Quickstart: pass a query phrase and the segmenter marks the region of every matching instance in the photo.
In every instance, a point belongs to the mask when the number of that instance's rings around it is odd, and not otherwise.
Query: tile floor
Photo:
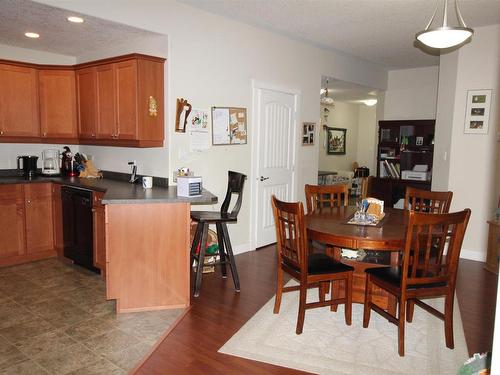
[[[105,301],[105,284],[100,276],[80,267],[65,264],[56,259],[50,259],[11,267],[0,268],[0,375],[11,374],[19,375],[24,374],[36,375],[41,374],[126,374],[144,357],[159,338],[181,313],[182,309],[116,315],[114,301]]]

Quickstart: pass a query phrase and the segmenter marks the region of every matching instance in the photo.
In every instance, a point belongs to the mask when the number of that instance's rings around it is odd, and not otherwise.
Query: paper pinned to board
[[[208,121],[209,112],[208,111],[193,109],[189,115],[188,120],[188,124],[190,136],[190,151],[194,152],[206,150],[210,148],[210,143]]]

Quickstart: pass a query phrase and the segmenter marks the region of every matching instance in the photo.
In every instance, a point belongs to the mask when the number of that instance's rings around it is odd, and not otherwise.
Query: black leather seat
[[[219,249],[219,254],[220,260],[214,264],[221,264],[221,271],[223,279],[227,277],[226,263],[230,266],[235,289],[238,293],[240,290],[240,285],[236,265],[228,232],[226,223],[236,222],[238,213],[241,208],[245,175],[234,171],[228,171],[228,189],[220,212],[210,211],[191,211],[191,220],[198,222],[196,231],[191,248],[191,265],[195,259],[198,261],[195,273],[194,296],[198,297],[200,292],[202,272],[203,268],[209,225],[216,224]],[[237,195],[236,202],[232,210],[228,212],[233,194]],[[199,254],[196,252],[199,246]]]
[[[325,254],[321,253],[313,253],[308,256],[308,274],[315,275],[332,273],[336,273],[350,271],[354,271],[354,268],[348,265],[338,262],[334,261],[331,257]]]
[[[369,268],[364,271],[371,275],[376,277],[381,280],[385,281],[397,287],[401,284],[401,280],[402,276],[401,271],[401,267],[380,267],[376,268]],[[429,288],[442,287],[446,286],[448,284],[444,282],[434,282],[434,283],[411,285],[412,284],[407,285],[407,289]],[[438,276],[430,273],[426,275],[420,274],[416,277],[422,277],[426,276],[429,277]]]

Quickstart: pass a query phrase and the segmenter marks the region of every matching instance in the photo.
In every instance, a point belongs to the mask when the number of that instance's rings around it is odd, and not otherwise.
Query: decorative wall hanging
[[[303,124],[302,139],[302,145],[305,146],[314,145],[315,137],[315,128],[316,124],[311,122],[304,122]]]
[[[487,134],[489,126],[489,116],[491,100],[491,94],[492,90],[469,90],[467,93],[467,100],[464,132],[468,134]]]
[[[247,123],[246,108],[228,107],[212,107],[212,145],[222,145],[247,144]]]
[[[191,111],[192,107],[186,99],[182,98],[177,98],[176,112],[176,116],[175,131],[185,133],[186,129],[187,119]]]
[[[337,128],[333,128],[327,127],[327,154],[332,155],[339,155],[346,154],[346,133],[347,129]]]

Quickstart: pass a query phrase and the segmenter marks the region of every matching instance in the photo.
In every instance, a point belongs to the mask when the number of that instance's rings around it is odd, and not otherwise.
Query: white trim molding
[[[246,243],[240,244],[232,247],[233,251],[233,254],[236,255],[255,250],[256,249],[251,247],[250,241]]]
[[[486,258],[486,254],[483,252],[476,251],[462,248],[460,255],[460,258],[477,261],[484,262],[485,262]]]

